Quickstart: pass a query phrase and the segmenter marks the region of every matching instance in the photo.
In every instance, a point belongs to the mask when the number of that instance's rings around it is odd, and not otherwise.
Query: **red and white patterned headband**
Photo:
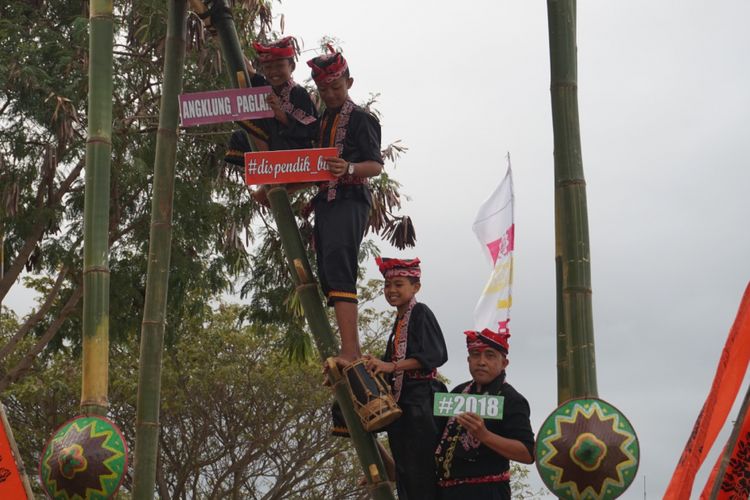
[[[406,277],[421,278],[420,260],[418,258],[412,259],[407,259],[381,258],[379,257],[375,259],[380,271],[386,279],[396,277]]]

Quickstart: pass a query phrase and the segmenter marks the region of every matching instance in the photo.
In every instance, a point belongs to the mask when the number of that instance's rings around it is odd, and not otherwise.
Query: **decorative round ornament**
[[[567,401],[555,410],[544,422],[537,436],[536,449],[537,468],[545,484],[558,498],[574,500],[608,500],[618,498],[633,482],[638,468],[640,452],[638,440],[632,425],[622,413],[610,404],[600,399],[581,398]]]
[[[127,467],[128,452],[127,445],[119,428],[112,422],[105,418],[97,416],[79,416],[67,422],[57,429],[45,447],[40,463],[40,476],[42,485],[47,494],[54,500],[104,500],[112,498],[122,483]]]

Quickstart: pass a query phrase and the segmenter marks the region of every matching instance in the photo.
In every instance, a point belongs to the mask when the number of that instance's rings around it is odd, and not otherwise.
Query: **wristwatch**
[[[350,175],[354,175],[355,166],[354,163],[350,162],[349,161],[348,166],[347,173]]]

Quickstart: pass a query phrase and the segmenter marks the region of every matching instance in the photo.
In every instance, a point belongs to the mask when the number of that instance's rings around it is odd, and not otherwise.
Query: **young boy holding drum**
[[[390,446],[395,463],[397,488],[400,500],[433,500],[436,496],[434,451],[439,439],[439,432],[433,413],[433,396],[435,392],[446,392],[445,385],[437,379],[437,368],[447,361],[447,351],[441,329],[432,311],[424,304],[417,302],[415,295],[421,289],[421,272],[419,259],[404,260],[384,258],[377,258],[377,264],[385,279],[384,294],[387,302],[397,310],[396,320],[387,344],[385,355],[380,359],[366,355],[368,367],[375,373],[382,373],[389,377],[394,397],[403,412],[402,416],[386,428]]]

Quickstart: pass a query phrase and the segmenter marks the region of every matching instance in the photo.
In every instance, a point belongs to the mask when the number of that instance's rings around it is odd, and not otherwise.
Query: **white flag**
[[[514,200],[512,174],[509,163],[507,172],[499,186],[485,202],[481,205],[472,228],[491,264],[492,272],[488,282],[484,289],[474,312],[475,330],[480,331],[487,327],[497,333],[500,322],[507,322],[510,318],[510,310],[512,303],[512,296],[514,233],[513,206]]]

